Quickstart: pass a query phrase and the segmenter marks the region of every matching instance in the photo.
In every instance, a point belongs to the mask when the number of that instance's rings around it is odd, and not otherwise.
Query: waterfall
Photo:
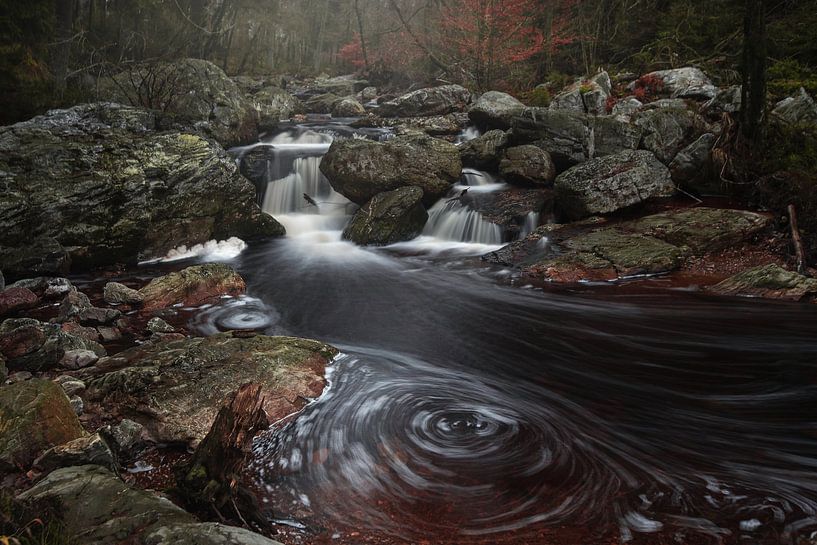
[[[502,243],[502,230],[500,226],[484,220],[479,212],[471,209],[464,205],[458,200],[439,200],[429,211],[429,219],[422,234],[445,240],[459,242],[470,242],[489,245],[498,245]]]
[[[531,233],[539,226],[540,218],[540,213],[531,211],[527,215],[525,221],[520,231],[518,239],[522,239],[526,237]]]

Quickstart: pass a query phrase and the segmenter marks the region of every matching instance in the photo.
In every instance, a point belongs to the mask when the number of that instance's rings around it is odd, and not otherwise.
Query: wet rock
[[[6,361],[4,356],[0,353],[0,384],[5,383],[8,378],[8,370],[6,366]]]
[[[72,409],[77,416],[81,416],[84,412],[84,402],[82,398],[74,394],[69,400],[70,405]]]
[[[607,116],[590,116],[581,113],[564,111],[552,111],[545,108],[526,108],[522,113],[512,119],[511,141],[515,144],[533,144],[548,152],[559,170],[591,159],[638,148],[641,138],[641,130],[638,126]]]
[[[5,289],[6,284],[5,283],[5,279],[1,270],[0,271],[0,291]]]
[[[121,331],[115,327],[97,327],[97,331],[98,331],[103,342],[113,342],[121,339],[122,335]]]
[[[723,295],[748,296],[798,301],[805,300],[817,301],[817,280],[786,270],[775,264],[768,264],[743,271],[711,287],[710,291]]]
[[[377,128],[392,127],[399,130],[420,131],[432,136],[452,136],[460,133],[467,123],[467,115],[462,113],[453,113],[442,116],[408,117],[394,118],[382,117],[371,114],[363,118],[353,121],[350,125],[357,128],[367,128],[372,127]]]
[[[159,317],[154,317],[148,321],[147,326],[147,330],[153,333],[171,333],[175,332],[175,328]]]
[[[320,169],[335,190],[359,205],[363,205],[380,193],[408,186],[419,186],[424,192],[424,204],[428,206],[447,193],[452,183],[458,180],[462,169],[458,150],[453,144],[418,133],[395,137],[384,143],[358,139],[335,140],[321,162]]]
[[[92,306],[88,297],[81,292],[75,290],[68,293],[60,304],[59,311],[56,321],[60,322],[77,321],[84,325],[93,325],[108,324],[118,320],[121,316],[121,312],[114,309],[105,309]]]
[[[371,101],[376,99],[378,95],[378,88],[371,86],[369,86],[360,91],[359,95],[361,102],[366,102]]]
[[[476,192],[467,194],[467,203],[469,207],[479,212],[483,219],[500,226],[507,240],[512,240],[536,228],[539,222],[549,219],[552,215],[553,209],[553,191],[545,189],[530,189],[512,188],[508,190],[492,192]]]
[[[196,306],[224,295],[236,296],[242,294],[247,286],[241,276],[226,264],[218,263],[211,263],[202,265],[191,266],[180,271],[156,278],[139,291],[143,297],[143,310],[147,312],[170,307],[176,304],[187,306]]]
[[[714,170],[711,153],[717,138],[714,134],[705,133],[677,154],[669,166],[673,182],[679,186],[703,194],[722,193],[721,182]]]
[[[648,74],[643,78],[653,78],[663,82],[663,92],[670,94],[672,98],[689,98],[699,100],[708,100],[713,98],[717,94],[717,89],[703,71],[694,67],[686,67],[684,68],[656,71]],[[630,84],[630,89],[634,88],[634,84]]]
[[[0,292],[0,317],[12,314],[22,310],[33,308],[38,304],[39,298],[31,291],[25,288],[14,287],[10,287]]]
[[[378,111],[379,115],[394,117],[406,117],[443,115],[464,110],[471,101],[471,92],[459,85],[445,85],[417,90],[380,104]]]
[[[88,397],[102,402],[106,407],[145,426],[153,440],[160,442],[185,442],[201,440],[209,429],[224,399],[240,385],[250,382],[262,385],[266,411],[272,422],[303,407],[306,399],[318,396],[324,387],[324,367],[338,352],[333,348],[320,342],[286,337],[269,337],[261,335],[242,339],[225,332],[205,338],[188,338],[166,342],[148,343],[117,354],[127,362],[124,368],[109,372],[88,381]]]
[[[0,195],[0,264],[9,276],[13,278],[28,276],[32,274],[65,274],[71,269],[72,256],[55,238],[48,236],[37,237],[33,236],[25,246],[18,246],[23,239],[15,237],[4,237],[3,228],[8,228],[7,233],[13,232],[23,236],[32,234],[19,221],[26,221],[25,217],[31,213],[23,194],[6,193]],[[2,165],[2,150],[0,150],[0,165]],[[2,137],[2,131],[0,127],[0,140]]]
[[[61,324],[61,330],[65,333],[91,341],[98,342],[100,338],[98,331],[95,328],[83,326],[76,322],[69,321]]]
[[[53,382],[39,379],[33,379],[0,387],[0,428],[3,432],[0,436],[0,468],[6,471],[29,467],[36,457],[49,448],[81,437],[84,432],[66,396],[59,385]]]
[[[25,371],[18,371],[11,374],[7,376],[6,384],[13,384],[29,380],[34,377],[31,372]]]
[[[58,377],[54,380],[63,388],[63,390],[69,398],[82,392],[86,389],[86,384],[79,379],[66,375]]]
[[[670,164],[678,152],[700,136],[700,131],[705,125],[701,119],[693,112],[686,110],[662,108],[658,109],[642,110],[633,116],[633,123],[643,129],[643,138],[640,147],[654,153],[659,160],[666,165]]]
[[[422,203],[423,190],[415,186],[410,186],[379,194],[374,197],[357,212],[343,232],[343,238],[354,242],[360,245],[384,245],[412,239],[420,234],[428,219],[428,214]]]
[[[141,304],[143,300],[143,296],[136,290],[128,287],[123,284],[115,282],[108,282],[104,288],[104,301],[110,304],[123,304],[136,305]]]
[[[237,172],[236,165],[219,146],[192,134],[152,132],[155,122],[148,112],[113,104],[85,104],[65,110],[55,110],[32,120],[0,128],[0,170],[5,171],[4,191],[0,192],[0,266],[5,272],[15,271],[15,277],[65,272],[69,263],[78,268],[119,262],[130,263],[160,257],[182,244],[190,245],[235,236],[245,239],[284,234],[283,227],[271,217],[262,213],[255,203],[255,189]],[[44,155],[53,159],[43,162]]]
[[[469,117],[474,124],[487,129],[506,129],[510,128],[512,118],[516,115],[520,114],[525,107],[524,104],[509,94],[497,91],[488,91],[480,96],[477,100],[471,107],[468,112]]]
[[[49,473],[60,468],[92,464],[104,467],[113,471],[117,471],[117,464],[114,454],[104,439],[98,433],[72,440],[60,445],[53,447],[42,454],[34,463],[34,468],[43,473]]]
[[[88,349],[99,355],[104,355],[105,351],[102,346],[94,342],[63,332],[58,325],[42,323],[33,319],[8,319],[0,324],[0,351],[6,359],[9,369],[35,372],[55,367],[64,356],[66,351],[77,349]]]
[[[46,502],[57,507],[57,512],[61,513],[67,536],[87,545],[107,545],[124,541],[134,545],[158,545],[163,544],[192,545],[281,545],[276,542],[244,529],[213,523],[199,523],[196,518],[165,498],[148,491],[131,488],[109,470],[99,465],[85,465],[57,469],[31,488],[18,496],[18,500],[30,502]]]
[[[292,115],[303,111],[303,106],[299,100],[281,88],[274,86],[265,86],[250,96],[249,100],[253,107],[258,111],[259,117],[259,130],[264,131],[274,130],[278,125],[281,120],[289,119]]]
[[[662,213],[610,226],[599,220],[590,220],[576,224],[547,225],[540,227],[526,238],[485,256],[486,261],[520,268],[523,276],[559,282],[575,282],[585,280],[607,280],[636,275],[666,273],[678,269],[687,258],[721,250],[745,242],[770,224],[770,218],[765,215],[738,210],[703,208],[693,208]]]
[[[90,350],[80,349],[76,349],[74,350],[67,350],[59,361],[59,365],[64,368],[74,370],[94,365],[99,360],[99,355]]]
[[[506,181],[516,184],[538,186],[551,186],[556,176],[556,168],[549,154],[545,151],[533,145],[523,145],[506,149],[499,165],[499,172]]]
[[[37,277],[33,278],[20,280],[14,283],[11,287],[20,287],[28,289],[40,296],[46,299],[62,298],[75,288],[68,279],[60,277]]]
[[[258,113],[239,88],[219,67],[208,61],[197,59],[183,59],[178,61],[139,64],[126,69],[111,80],[100,80],[99,99],[161,111],[159,122],[163,128],[197,131],[216,140],[226,148],[255,140],[258,132]]]
[[[562,214],[567,218],[575,220],[596,214],[607,214],[644,201],[651,198],[671,196],[675,190],[668,168],[660,163],[650,151],[627,151],[619,154],[592,160],[572,168],[557,177],[555,183],[557,205]]]
[[[124,419],[115,426],[102,428],[101,432],[109,443],[119,456],[130,457],[144,444],[146,432],[143,426],[129,419]]]
[[[718,90],[714,97],[705,104],[702,109],[709,116],[718,118],[724,113],[734,113],[739,111],[742,103],[742,86],[733,86]]]
[[[482,170],[498,171],[501,158],[505,149],[509,146],[509,141],[507,133],[501,130],[491,130],[463,144],[459,147],[460,155],[463,166],[470,167]]]
[[[355,99],[351,97],[347,97],[341,99],[333,105],[331,113],[333,117],[338,117],[342,118],[349,117],[357,117],[366,115],[366,111],[362,105]]]
[[[802,86],[799,91],[795,96],[787,98],[777,103],[771,113],[774,118],[788,124],[801,125],[817,125],[817,105],[814,100]]]

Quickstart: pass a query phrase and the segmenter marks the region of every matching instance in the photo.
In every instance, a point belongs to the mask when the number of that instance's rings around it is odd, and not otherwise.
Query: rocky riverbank
[[[478,96],[455,84],[386,96],[360,79],[345,77],[305,81],[230,79],[209,62],[191,60],[136,69],[100,83],[100,102],[55,111],[0,130],[0,379],[0,460],[10,504],[24,512],[48,502],[54,523],[71,538],[100,544],[126,538],[135,543],[275,543],[246,530],[199,520],[161,495],[131,485],[173,486],[167,462],[160,478],[139,480],[146,460],[163,458],[161,447],[174,446],[174,462],[204,439],[219,411],[242,383],[259,385],[267,420],[280,422],[323,392],[326,367],[339,352],[323,342],[237,331],[193,338],[173,319],[176,307],[195,307],[244,293],[245,280],[227,265],[206,263],[147,280],[122,279],[117,274],[144,261],[159,259],[175,248],[235,237],[247,240],[284,236],[283,225],[259,209],[256,188],[267,184],[263,146],[231,157],[222,147],[248,143],[305,113],[354,119],[353,127],[390,127],[394,134],[386,142],[337,136],[319,166],[333,188],[359,207],[342,235],[360,246],[382,246],[412,239],[424,231],[431,209],[440,202],[472,212],[501,231],[507,245],[482,257],[484,263],[509,270],[524,283],[617,282],[658,275],[692,276],[713,293],[816,301],[817,281],[797,272],[787,230],[774,210],[750,210],[744,205],[716,206],[709,195],[723,192],[717,172],[726,113],[735,112],[740,93],[718,88],[699,70],[685,67],[619,82],[603,72],[569,86],[546,107],[531,107],[504,93],[491,91]],[[804,92],[776,106],[773,122],[796,125],[817,120],[814,101]],[[157,78],[178,83],[180,92],[138,105],[131,86]],[[468,169],[478,169],[505,186],[481,193],[461,184]],[[83,293],[66,275],[89,273],[114,277],[100,291]],[[471,140],[461,135],[471,124]]]

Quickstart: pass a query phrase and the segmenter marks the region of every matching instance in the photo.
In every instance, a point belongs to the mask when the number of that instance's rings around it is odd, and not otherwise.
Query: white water
[[[241,253],[248,246],[244,241],[236,237],[232,237],[221,241],[211,240],[201,244],[197,244],[192,246],[182,245],[169,251],[164,257],[141,262],[141,264],[168,262],[176,261],[196,257],[202,257],[209,261],[225,261],[233,259]]]

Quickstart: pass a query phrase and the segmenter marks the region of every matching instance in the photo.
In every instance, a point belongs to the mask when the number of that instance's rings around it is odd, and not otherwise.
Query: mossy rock
[[[144,312],[169,307],[175,304],[182,304],[188,306],[196,306],[212,300],[222,295],[236,296],[243,293],[246,286],[242,277],[228,265],[220,263],[212,263],[193,266],[154,279],[138,292],[142,297]]]
[[[85,433],[68,399],[59,384],[51,381],[36,379],[31,379],[0,387],[0,468],[6,471],[17,469],[27,469],[40,454],[50,448],[81,437]]]
[[[786,270],[775,264],[768,264],[743,271],[721,282],[710,288],[712,292],[723,295],[734,295],[781,299],[797,301],[806,300],[817,301],[817,280]]]
[[[343,238],[354,242],[360,245],[385,245],[412,239],[420,234],[428,219],[428,214],[422,203],[423,191],[418,187],[412,186],[397,189],[393,191],[381,193],[377,195],[356,213],[343,233]]]
[[[271,422],[298,411],[309,399],[319,396],[324,386],[324,368],[339,353],[334,347],[315,341],[288,337],[251,336],[223,333],[204,338],[190,338],[165,342],[148,343],[117,354],[118,366],[123,368],[86,379],[90,399],[97,400],[144,426],[156,441],[183,443],[200,441],[206,434],[225,399],[241,385],[252,382],[263,386],[264,405]],[[97,367],[105,367],[101,360]]]

